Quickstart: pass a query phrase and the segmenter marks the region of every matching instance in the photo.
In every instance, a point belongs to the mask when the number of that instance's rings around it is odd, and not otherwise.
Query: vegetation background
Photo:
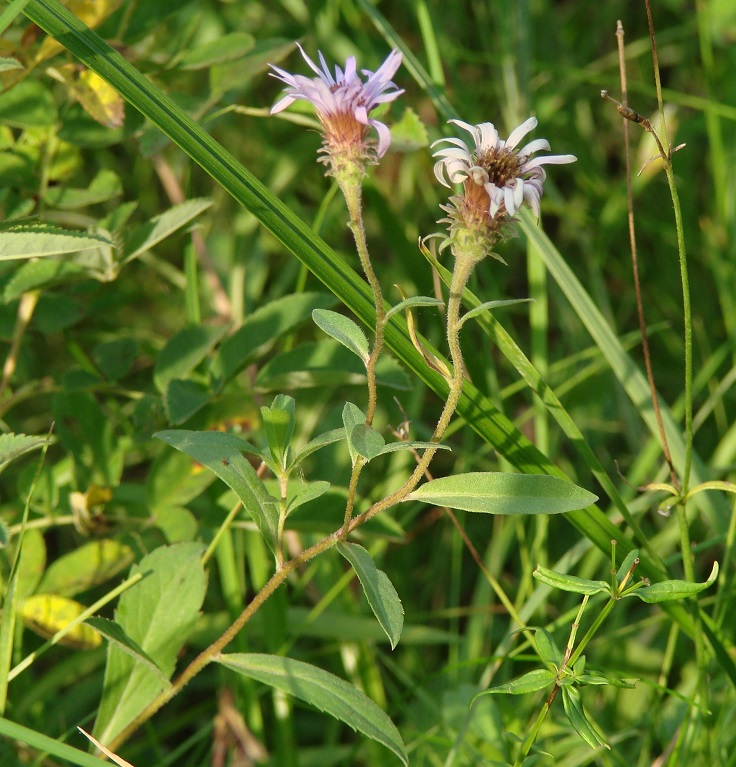
[[[0,215],[7,225],[27,217],[58,226],[109,231],[119,248],[87,258],[0,261],[0,336],[6,358],[0,414],[7,433],[55,436],[40,470],[38,451],[11,463],[0,476],[0,507],[7,544],[1,555],[5,583],[32,484],[25,597],[41,593],[52,563],[102,537],[119,545],[95,578],[64,591],[88,606],[110,590],[134,560],[168,542],[211,540],[233,500],[223,484],[151,435],[165,428],[227,428],[263,445],[258,409],[283,391],[297,398],[298,441],[339,425],[345,399],[363,404],[364,384],[350,360],[325,349],[298,296],[336,307],[330,292],[277,239],[139,113],[117,101],[21,15],[3,34],[0,53],[24,64],[0,73]],[[620,95],[615,22],[624,23],[630,106],[659,125],[644,3],[526,0],[444,3],[428,0],[370,4],[366,1],[73,0],[67,5],[196,120],[357,269],[344,203],[316,160],[319,141],[309,109],[268,116],[282,89],[268,74],[268,62],[308,75],[292,41],[336,64],[355,54],[360,67],[374,69],[399,44],[423,65],[428,81],[407,62],[394,79],[407,93],[390,107],[395,145],[365,183],[365,211],[374,265],[388,298],[434,294],[435,278],[416,241],[435,230],[446,191],[434,179],[428,143],[448,133],[437,98],[468,123],[492,121],[504,136],[532,113],[555,153],[574,153],[579,161],[549,174],[540,224],[635,361],[642,368],[629,245],[622,119],[599,91]],[[584,577],[609,580],[612,561],[563,516],[540,519],[456,514],[486,573],[443,511],[405,503],[360,536],[402,597],[407,622],[400,646],[391,651],[343,560],[332,552],[314,561],[269,601],[231,648],[301,657],[349,680],[388,711],[405,739],[412,766],[506,764],[544,702],[541,695],[472,697],[485,685],[503,683],[541,664],[490,584],[493,579],[531,626],[545,626],[564,648],[581,597],[542,588],[531,576],[537,563]],[[695,346],[695,448],[711,479],[732,479],[736,465],[736,348],[736,142],[736,8],[730,0],[655,0],[653,8],[670,143],[687,145],[673,156],[690,264]],[[629,600],[618,605],[586,651],[587,665],[638,683],[635,688],[586,687],[582,701],[612,748],[591,749],[571,728],[557,700],[538,738],[538,765],[736,764],[736,695],[723,657],[696,657],[693,640],[661,608]],[[657,510],[666,497],[637,487],[668,480],[659,441],[642,418],[650,403],[633,400],[620,370],[585,327],[585,317],[522,236],[478,268],[470,287],[482,299],[535,298],[496,315],[558,396],[673,577],[682,577],[677,523]],[[263,686],[211,667],[121,750],[134,765],[250,764],[266,750],[266,765],[387,765],[394,756],[329,717]],[[657,387],[678,420],[684,410],[682,293],[670,196],[659,161],[653,161],[632,183],[642,287]],[[84,750],[76,725],[91,729],[100,698],[106,650],[55,646],[9,683],[6,718]],[[622,521],[578,450],[481,328],[469,322],[462,335],[470,378],[568,477],[601,496],[600,508]],[[268,553],[251,523],[238,517],[212,559],[203,613],[183,653],[204,648],[269,575]],[[721,579],[700,598],[734,662],[732,502],[715,494],[709,505],[689,508],[697,581],[721,563]],[[394,365],[384,375],[376,425],[386,433],[407,421],[413,439],[428,439],[440,407],[439,397]],[[313,456],[308,479],[331,479],[334,491],[291,519],[296,547],[339,524],[350,462],[344,447],[334,446]],[[509,470],[509,462],[459,420],[450,453],[438,455],[431,472]],[[367,468],[363,490],[378,499],[410,471],[411,457]],[[1,764],[64,764],[8,738],[0,742]],[[15,635],[13,666],[43,644],[31,629],[50,620],[25,616]],[[426,308],[415,314],[421,333],[442,349],[442,317]],[[631,126],[635,171],[657,152],[649,135]],[[238,354],[224,339],[245,323],[249,347]],[[694,712],[699,676],[706,679],[709,698]],[[175,209],[160,231],[148,222]],[[593,597],[582,629],[603,603]],[[250,736],[227,717],[237,710]]]

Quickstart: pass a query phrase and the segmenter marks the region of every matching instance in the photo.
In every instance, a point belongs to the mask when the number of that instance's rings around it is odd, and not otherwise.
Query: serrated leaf
[[[593,749],[603,746],[607,748],[610,748],[603,738],[601,737],[588,720],[583,708],[579,693],[577,689],[571,686],[565,686],[561,688],[563,700],[563,706],[566,714],[572,726],[581,738]]]
[[[0,232],[0,261],[25,259],[75,253],[104,246],[113,247],[114,245],[110,239],[96,234],[85,233],[40,225],[29,227],[24,227]]]
[[[505,684],[492,687],[480,693],[476,697],[489,694],[504,694],[521,695],[539,691],[545,689],[555,682],[556,678],[556,673],[547,669],[536,669],[525,674]]]
[[[567,481],[553,476],[536,474],[519,474],[495,472],[472,472],[430,480],[408,495],[406,499],[468,511],[509,515],[554,514],[585,508],[597,501],[597,496]]]
[[[278,510],[273,498],[269,495],[261,479],[242,453],[244,441],[235,435],[212,431],[199,432],[184,430],[170,430],[156,433],[155,436],[175,448],[186,453],[212,471],[234,491],[243,504],[244,508],[253,519],[270,548],[274,551],[278,525]]]
[[[652,604],[667,601],[683,599],[693,596],[711,586],[717,578],[719,569],[718,562],[714,562],[710,577],[704,583],[695,583],[679,580],[668,580],[637,589],[631,593],[647,603]]]
[[[87,619],[85,623],[90,626],[103,637],[139,662],[144,664],[155,674],[160,677],[161,684],[165,687],[170,685],[169,681],[155,662],[142,648],[139,644],[129,637],[119,624],[111,620],[95,616]]]
[[[315,309],[312,313],[313,321],[327,334],[357,355],[365,364],[369,360],[370,353],[366,336],[356,323],[343,315],[333,311],[324,309]]]
[[[378,569],[368,551],[360,545],[343,542],[339,542],[337,546],[338,551],[351,564],[359,579],[368,602],[378,621],[389,639],[392,649],[398,644],[404,623],[404,612],[402,604],[397,592],[387,575],[382,570]]]
[[[113,539],[101,539],[88,542],[55,560],[46,570],[37,588],[37,593],[46,593],[69,597],[94,587],[108,580],[126,568],[132,563],[134,555],[130,546]]]
[[[218,656],[218,662],[239,673],[292,695],[325,712],[390,749],[405,765],[409,763],[404,744],[398,731],[386,713],[360,691],[340,678],[317,667],[294,659],[271,655],[238,653]]]
[[[141,255],[175,232],[189,223],[212,205],[212,200],[204,198],[190,200],[174,206],[135,230],[126,246],[123,263],[128,263]]]
[[[547,585],[560,590],[587,595],[591,595],[603,592],[610,593],[611,587],[609,583],[601,580],[589,580],[566,574],[558,573],[538,565],[533,574],[534,577]]]
[[[535,643],[540,657],[544,662],[553,666],[559,671],[563,663],[563,654],[555,642],[552,636],[546,629],[540,627],[535,629]]]
[[[300,506],[313,500],[325,494],[330,489],[331,485],[328,481],[316,481],[309,484],[298,492],[290,501],[287,508],[287,515]]]
[[[167,679],[171,677],[180,651],[196,624],[205,595],[207,578],[201,559],[204,547],[201,543],[185,542],[157,548],[131,568],[131,576],[141,572],[145,577],[121,596],[115,619],[124,632],[151,658]],[[154,698],[164,687],[161,676],[112,643],[108,648],[102,699],[98,711],[94,734],[102,743],[108,743],[128,725]]]
[[[52,637],[81,615],[88,607],[68,598],[51,594],[38,594],[25,598],[20,605],[19,613],[22,620],[25,625],[41,636],[48,639]],[[81,622],[58,640],[59,644],[77,649],[93,649],[100,646],[102,642],[100,635],[90,627]]]
[[[39,448],[43,446],[49,438],[45,436],[35,436],[31,435],[7,433],[0,435],[0,470],[17,458],[31,451]]]

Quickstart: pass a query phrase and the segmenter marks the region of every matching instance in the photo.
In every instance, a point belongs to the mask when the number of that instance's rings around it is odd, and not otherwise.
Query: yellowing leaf
[[[120,6],[122,0],[66,0],[63,4],[79,19],[90,28],[95,27]],[[63,46],[54,38],[49,36],[43,42],[36,56],[35,63],[38,63],[62,50]]]
[[[117,91],[98,75],[90,70],[84,70],[75,82],[70,84],[70,93],[93,118],[102,125],[113,128],[118,128],[122,126],[125,118],[124,107],[124,101]]]
[[[64,628],[87,609],[84,605],[68,598],[47,594],[42,594],[29,597],[22,602],[20,612],[24,625],[43,637],[51,638]],[[57,641],[60,644],[77,649],[93,649],[101,645],[103,638],[91,627],[81,623],[70,630]]]

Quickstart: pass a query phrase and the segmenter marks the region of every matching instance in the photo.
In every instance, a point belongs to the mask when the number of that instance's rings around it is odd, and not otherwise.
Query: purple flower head
[[[537,217],[546,174],[541,166],[545,164],[562,164],[574,162],[577,158],[572,155],[549,155],[532,159],[533,154],[541,150],[550,151],[549,143],[543,139],[536,139],[517,150],[517,145],[537,124],[536,118],[531,117],[511,132],[506,142],[501,139],[492,123],[472,125],[459,120],[449,120],[471,134],[475,145],[472,151],[465,142],[456,138],[440,139],[432,145],[447,144],[451,145],[435,152],[433,156],[438,159],[434,167],[435,176],[444,186],[463,182],[464,192],[461,202],[480,219],[496,219],[513,218],[525,201]]]
[[[326,152],[330,155],[338,153],[365,158],[368,147],[366,136],[370,127],[374,128],[378,135],[378,142],[375,152],[376,159],[380,159],[389,148],[391,141],[390,131],[385,124],[369,116],[371,111],[380,104],[392,101],[403,93],[391,80],[401,64],[402,56],[397,50],[392,51],[377,71],[361,70],[365,83],[357,73],[355,56],[348,57],[344,70],[337,66],[333,77],[321,52],[318,53],[321,66],[317,66],[297,42],[302,55],[309,66],[318,76],[313,78],[291,74],[271,64],[272,75],[287,85],[286,95],[272,107],[271,114],[278,113],[300,98],[313,104],[324,130]]]

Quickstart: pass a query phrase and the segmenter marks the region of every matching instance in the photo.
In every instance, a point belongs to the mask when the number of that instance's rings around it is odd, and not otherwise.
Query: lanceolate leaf
[[[359,356],[366,363],[370,355],[366,336],[354,321],[336,312],[323,309],[315,309],[312,314],[314,322],[326,333]]]
[[[714,562],[710,577],[704,583],[695,583],[679,580],[669,580],[643,587],[633,591],[633,595],[650,604],[673,600],[683,599],[694,595],[704,590],[714,583],[717,577],[719,569],[718,562]]]
[[[535,578],[550,586],[561,590],[575,593],[591,595],[602,592],[610,592],[611,588],[610,584],[601,580],[593,580],[585,579],[549,570],[538,565],[533,574]]]
[[[340,542],[337,547],[340,554],[348,560],[358,576],[369,604],[380,624],[388,636],[392,649],[398,644],[403,626],[404,618],[404,613],[402,604],[396,590],[386,574],[377,568],[372,558],[366,549],[359,545]]]
[[[312,705],[389,748],[406,766],[409,762],[401,736],[393,723],[383,710],[356,688],[334,675],[312,665],[293,659],[273,655],[236,653],[219,656],[218,662],[244,675],[281,690]]]
[[[476,697],[489,694],[504,694],[521,695],[539,691],[545,689],[555,682],[556,677],[556,673],[547,669],[536,669],[525,674],[505,684],[495,686],[480,693]]]
[[[24,259],[73,253],[96,248],[102,245],[112,246],[113,244],[107,237],[83,232],[78,232],[39,225],[20,229],[0,232],[0,261]]]
[[[574,686],[563,686],[561,689],[564,709],[570,723],[583,740],[592,748],[597,748],[603,746],[610,748],[588,720],[583,708],[579,692]]]
[[[256,472],[241,452],[244,448],[241,439],[235,435],[212,431],[199,432],[184,430],[169,430],[156,433],[156,437],[187,454],[211,470],[231,488],[242,502],[245,509],[252,517],[271,549],[275,550],[278,522],[278,511],[276,505]]]
[[[547,514],[560,513],[588,507],[597,500],[597,496],[569,482],[552,476],[516,474],[495,472],[472,472],[430,480],[409,495],[406,500],[415,500],[461,510],[499,514]]]
[[[13,460],[30,451],[40,448],[50,439],[46,436],[35,436],[31,435],[7,433],[0,436],[0,470]]]

